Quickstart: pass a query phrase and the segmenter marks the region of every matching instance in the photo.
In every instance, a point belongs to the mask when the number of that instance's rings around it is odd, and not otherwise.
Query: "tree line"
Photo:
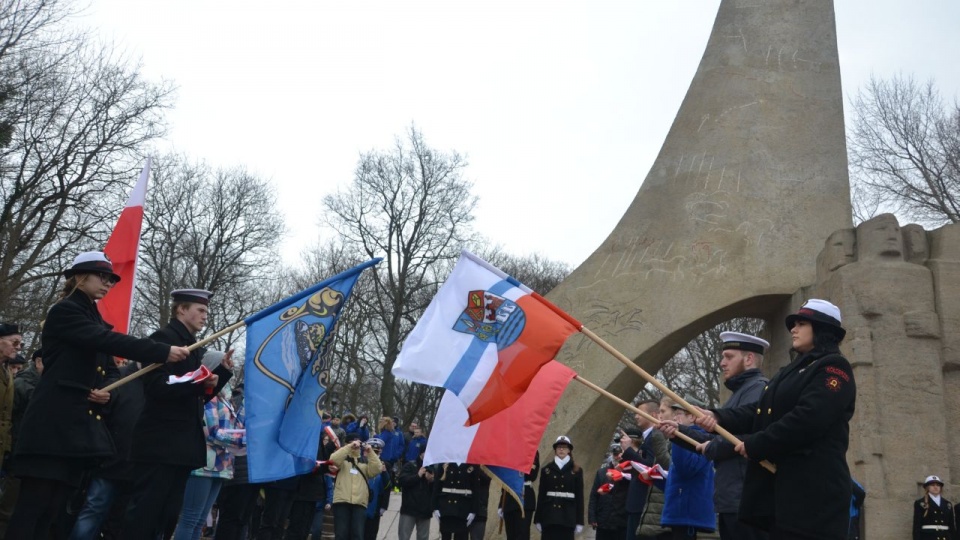
[[[76,5],[70,0],[18,0],[0,6],[0,318],[21,323],[30,348],[38,347],[40,325],[47,308],[56,301],[62,271],[80,250],[101,250],[147,154],[155,158],[148,194],[131,333],[144,336],[169,320],[169,292],[180,287],[201,287],[215,292],[208,325],[214,331],[323,279],[372,257],[384,257],[383,263],[360,280],[340,326],[332,364],[330,393],[341,409],[431,421],[442,391],[394,379],[391,370],[404,340],[466,246],[544,295],[568,275],[569,265],[538,254],[512,255],[471,228],[478,199],[464,173],[469,163],[463,154],[431,148],[413,124],[390,147],[361,153],[352,179],[323,199],[317,229],[333,233],[302,253],[299,264],[283,265],[276,247],[286,228],[272,183],[238,165],[219,167],[185,154],[155,155],[151,147],[166,136],[165,113],[174,106],[175,88],[171,82],[147,80],[138,63],[71,24]],[[904,218],[935,225],[960,221],[960,107],[945,104],[933,83],[921,84],[900,75],[888,81],[874,80],[853,99],[854,119],[848,133],[854,206],[859,220],[890,209]],[[669,386],[713,405],[719,402],[719,332],[725,329],[757,332],[759,321],[735,320],[704,334],[681,351],[659,374]],[[240,330],[222,339],[217,347],[244,349]]]

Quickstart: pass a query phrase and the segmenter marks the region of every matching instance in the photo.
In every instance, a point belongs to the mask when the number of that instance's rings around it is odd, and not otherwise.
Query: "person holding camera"
[[[344,445],[331,455],[330,460],[338,470],[335,482],[333,499],[334,533],[336,540],[363,540],[367,506],[369,502],[369,492],[368,479],[373,478],[381,472],[382,464],[377,454],[371,446],[361,443],[360,434],[351,431],[346,437]],[[361,451],[366,458],[366,462],[360,461]]]

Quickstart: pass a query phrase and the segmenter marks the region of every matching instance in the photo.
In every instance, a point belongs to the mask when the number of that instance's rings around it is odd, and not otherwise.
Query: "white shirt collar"
[[[939,495],[930,495],[930,499],[935,502],[936,506],[941,506],[941,496]]]
[[[644,440],[649,437],[650,433],[653,431],[654,427],[655,426],[652,426],[648,428],[643,432],[643,438]]]
[[[568,456],[562,459],[557,456],[554,457],[554,460],[557,466],[562,469],[570,460],[570,456],[568,454]]]

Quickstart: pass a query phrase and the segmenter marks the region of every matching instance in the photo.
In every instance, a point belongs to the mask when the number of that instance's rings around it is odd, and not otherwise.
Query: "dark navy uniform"
[[[913,540],[953,540],[957,538],[957,532],[954,517],[954,509],[952,504],[947,500],[941,497],[939,506],[928,496],[924,496],[916,501],[914,505],[913,534]]]
[[[445,540],[452,538],[467,540],[468,532],[466,520],[469,514],[478,515],[480,511],[476,492],[479,487],[479,475],[483,474],[476,465],[448,463],[437,467],[433,489],[433,508],[440,512],[440,527],[441,537]]]
[[[182,362],[169,363],[143,376],[146,401],[134,432],[131,460],[137,463],[137,479],[125,518],[124,532],[132,537],[149,537],[157,531],[167,528],[178,516],[187,479],[191,470],[206,466],[206,444],[203,429],[203,404],[217,394],[232,376],[231,371],[221,365],[212,372],[219,377],[217,385],[211,393],[201,384],[166,384],[169,376],[181,376],[200,367],[205,349],[197,348]],[[197,342],[196,337],[178,319],[172,319],[168,325],[149,336],[158,342],[187,347]]]
[[[571,458],[561,469],[553,459],[542,468],[538,494],[538,502],[534,522],[542,526],[542,537],[546,540],[558,540],[562,538],[573,538],[575,527],[584,525],[583,470]]]
[[[77,486],[82,470],[114,455],[115,447],[104,419],[103,406],[88,401],[88,392],[120,378],[112,356],[136,359],[143,362],[165,362],[171,346],[146,339],[139,339],[110,331],[112,327],[103,321],[94,302],[83,291],[77,290],[50,308],[42,334],[44,353],[44,373],[25,412],[14,452],[14,471],[25,477],[51,479]]]
[[[750,458],[744,482],[739,516],[741,521],[760,528],[818,540],[847,540],[852,483],[846,459],[849,436],[849,420],[855,411],[856,387],[851,366],[838,350],[828,351],[815,349],[798,357],[775,375],[764,390],[759,403],[731,409],[714,410],[719,424],[733,433],[751,434],[742,438]],[[760,460],[769,460],[777,466],[776,475],[761,467]]]
[[[520,506],[514,498],[502,492],[501,496],[503,502],[502,506],[507,540],[530,540],[530,528],[537,501],[535,492],[532,486],[536,480],[540,470],[539,451],[537,451],[530,472],[526,473],[524,479],[523,502],[522,513]]]

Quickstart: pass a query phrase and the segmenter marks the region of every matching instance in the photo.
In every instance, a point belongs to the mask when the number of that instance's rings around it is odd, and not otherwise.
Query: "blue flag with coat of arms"
[[[247,414],[248,470],[250,482],[267,482],[306,473],[314,469],[322,430],[323,397],[326,392],[329,374],[329,358],[327,354],[335,336],[338,317],[362,271],[380,262],[378,258],[366,262],[315,285],[245,319],[246,328],[245,405]]]

